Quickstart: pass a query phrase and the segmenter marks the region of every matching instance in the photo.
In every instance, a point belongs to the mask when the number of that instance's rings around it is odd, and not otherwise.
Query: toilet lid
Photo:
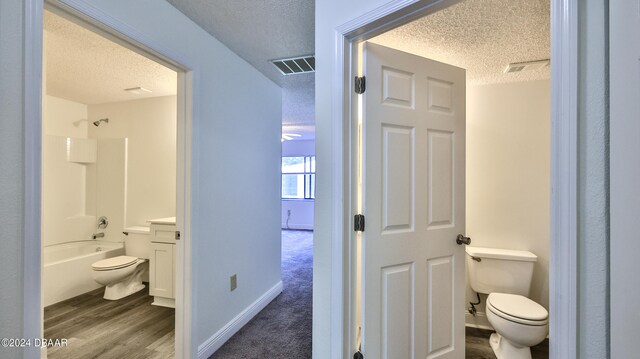
[[[534,301],[524,296],[504,293],[491,293],[487,300],[487,304],[494,309],[494,313],[507,319],[515,320],[520,319],[528,322],[531,321],[547,321],[548,317],[548,313],[546,309]]]
[[[131,265],[137,262],[138,258],[129,256],[117,256],[98,261],[92,264],[92,268],[95,270],[109,270],[123,268]]]

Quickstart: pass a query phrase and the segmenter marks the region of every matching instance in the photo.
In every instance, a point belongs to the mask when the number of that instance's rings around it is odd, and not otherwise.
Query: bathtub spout
[[[92,239],[95,240],[98,238],[102,238],[106,235],[103,233],[96,233],[92,235]]]

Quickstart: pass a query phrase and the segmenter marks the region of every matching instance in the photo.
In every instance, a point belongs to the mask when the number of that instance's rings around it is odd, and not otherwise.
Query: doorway
[[[421,11],[415,12],[408,9],[409,15],[401,11],[397,12],[407,16],[396,15],[398,16],[384,14],[388,16],[386,17],[380,13],[384,13],[383,9],[379,9],[374,16],[373,14],[367,20],[371,27],[361,25],[364,20],[360,19],[361,22],[357,25],[359,29],[351,28],[347,31],[348,26],[344,25],[344,34],[348,34],[359,31],[367,33],[368,29],[371,32],[363,36],[354,36],[352,42],[345,42],[346,48],[350,48],[356,51],[356,44],[363,40],[370,40],[376,36],[384,33],[389,30],[408,23],[409,21],[423,16],[436,10],[427,10],[430,6],[425,4],[425,8]],[[348,108],[354,109],[351,113],[352,123],[352,132],[353,137],[350,138],[351,148],[352,153],[356,153],[357,144],[364,140],[357,135],[359,127],[363,125],[358,122],[358,106],[355,101]],[[556,237],[558,222],[553,216],[554,210],[558,204],[558,199],[554,196],[551,202],[546,205],[547,213],[547,218],[551,217],[550,232],[552,248],[556,248],[554,241]],[[346,345],[352,349],[345,351],[344,355],[348,355],[360,346],[361,330],[355,325],[350,328],[345,329],[349,334],[350,342]],[[358,190],[353,186],[351,193],[351,203],[349,207],[355,213],[359,213]],[[355,262],[354,253],[360,250],[357,244],[357,240],[354,235],[351,243],[349,247],[351,254],[351,263]],[[349,67],[353,74],[360,75],[361,64],[356,61],[349,62]],[[552,186],[557,185],[559,180],[556,173],[552,172],[546,176],[547,180],[551,177]],[[351,314],[351,323],[357,320],[359,314],[357,310],[352,309],[347,311]],[[559,91],[559,87],[553,88],[561,81],[555,77],[551,82],[552,92]],[[562,323],[567,317],[555,317],[551,316],[552,326],[556,320],[556,323]],[[556,129],[551,127],[551,142],[560,141],[555,133]],[[359,285],[358,280],[352,277],[347,280],[354,285],[346,287],[357,288]],[[357,292],[349,291],[352,300],[359,300],[360,296]],[[561,291],[559,288],[553,287],[553,280],[552,282],[550,299],[553,304],[554,298],[554,289]],[[352,168],[351,177],[355,179],[355,171],[357,170]],[[544,149],[548,152],[551,147],[548,142]],[[357,270],[351,270],[351,275],[358,275]],[[555,161],[552,156],[551,161],[551,165],[552,169]],[[362,158],[360,157],[347,157],[353,160]],[[551,274],[553,277],[553,262],[551,266]],[[392,14],[394,10],[389,10],[388,14]],[[345,35],[345,39],[349,39],[349,35]],[[557,110],[557,107],[552,107],[552,110]],[[348,226],[351,227],[353,223],[349,223]],[[344,53],[350,53],[346,49]],[[552,112],[552,119],[553,117],[555,112]],[[548,103],[549,96],[546,98]],[[557,37],[555,41],[559,41]],[[547,116],[548,125],[549,121]],[[347,68],[345,63],[345,69]],[[558,106],[556,102],[555,106]],[[560,346],[564,346],[562,343]]]
[[[64,340],[64,344],[48,348],[51,357],[73,355],[65,349],[84,345],[81,356],[92,355],[90,350],[117,353],[118,343],[98,346],[100,335],[108,335],[108,328],[124,334],[126,330],[117,329],[117,313],[124,320],[136,316],[120,309],[127,307],[146,312],[158,312],[162,328],[156,328],[156,338],[141,350],[183,356],[190,342],[183,337],[188,321],[188,274],[189,236],[185,229],[188,222],[188,195],[189,133],[188,74],[175,63],[154,54],[94,20],[83,17],[71,10],[48,4],[44,13],[42,121],[42,202],[37,204],[42,212],[42,236],[38,253],[42,253],[42,286],[37,289],[42,296],[42,308],[47,307],[39,321],[41,333]],[[102,283],[93,276],[92,270],[96,263],[113,260],[118,257],[137,258],[144,289],[116,300],[108,300]],[[105,311],[111,313],[110,324],[106,327],[99,323]],[[81,335],[74,312],[87,321]],[[79,252],[73,258],[84,262],[70,260],[70,252]],[[88,320],[92,310],[97,318]],[[162,233],[170,235],[168,244]],[[150,326],[142,319],[138,325]],[[128,329],[136,326],[122,322]],[[137,349],[129,345],[128,351]]]

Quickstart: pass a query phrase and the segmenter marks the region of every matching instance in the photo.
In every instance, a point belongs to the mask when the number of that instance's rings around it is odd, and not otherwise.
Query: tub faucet
[[[98,238],[102,238],[106,235],[103,233],[95,233],[92,235],[92,239],[95,240]]]
[[[108,227],[109,222],[106,216],[101,216],[98,220],[97,224],[97,228],[100,229],[104,229]]]

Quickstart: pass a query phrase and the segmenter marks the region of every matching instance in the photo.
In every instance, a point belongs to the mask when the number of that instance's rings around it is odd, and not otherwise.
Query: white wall
[[[25,180],[24,175],[24,115],[23,110],[24,72],[22,63],[23,59],[23,0],[2,0],[0,4],[0,82],[0,226],[0,241],[2,245],[0,252],[0,319],[0,338],[23,338],[23,320],[25,314],[23,308],[23,245],[25,232],[23,227],[24,223]],[[22,351],[0,347],[0,356],[9,359],[22,358]]]
[[[67,157],[68,146],[67,138],[79,139],[87,142],[87,105],[51,96],[45,96],[43,105],[42,170],[42,240],[44,246],[78,240],[89,240],[95,228],[95,218],[92,212],[87,210],[87,176],[88,168],[95,163],[81,163],[69,161]]]
[[[43,135],[42,168],[42,241],[45,246],[54,244],[80,240],[90,240],[95,228],[96,221],[92,211],[87,211],[87,174],[90,166],[95,165],[69,161],[67,157],[68,143],[68,137]],[[91,145],[95,148],[95,140]],[[88,142],[90,140],[80,139]]]
[[[314,208],[314,200],[286,199],[282,199],[281,204],[281,227],[284,229],[298,229],[313,230]],[[293,140],[282,142],[282,156],[308,156],[315,155],[315,140],[303,140],[297,141]]]
[[[579,160],[577,212],[578,232],[578,308],[577,315],[579,319],[578,334],[578,358],[610,358],[610,337],[609,308],[617,305],[609,300],[609,262],[616,259],[610,257],[609,248],[609,154],[608,31],[608,0],[588,0],[579,3],[578,53],[578,156]],[[617,347],[616,350],[637,353],[637,344],[627,348]],[[637,38],[629,38],[629,41],[637,41]]]
[[[300,199],[282,199],[281,218],[281,229],[290,229],[313,230],[314,204],[314,200]]]
[[[105,240],[122,241],[125,209],[125,179],[127,159],[127,140],[122,137],[117,139],[101,138],[88,138],[92,125],[88,127],[88,105],[46,95],[43,109],[42,176],[42,242],[45,246],[64,242],[82,240],[91,240],[91,235],[98,232],[105,232]],[[98,230],[96,226],[97,217],[105,215],[109,221],[109,226],[104,230]],[[75,157],[70,159],[68,152]],[[72,146],[68,143],[70,138]]]
[[[107,216],[110,225],[103,231],[107,240],[123,241],[122,233],[125,227],[139,225],[148,225],[147,219],[175,216],[176,186],[176,158],[177,96],[170,96],[96,105],[86,105],[46,95],[43,119],[43,185],[42,200],[43,244],[47,245],[82,239],[89,240],[92,233],[97,231],[95,224],[98,217]],[[89,163],[79,163],[67,161],[67,137],[84,139],[90,138],[97,150],[97,159]],[[103,122],[97,127],[89,124],[101,118],[110,118],[108,123]]]
[[[177,118],[177,96],[166,96],[152,98],[112,103],[88,105],[88,117],[91,122],[104,118],[109,118],[109,122],[89,127],[89,137],[101,140],[108,139],[127,139],[126,165],[126,201],[115,214],[119,220],[117,231],[121,232],[125,226],[148,225],[147,220],[157,218],[176,216],[176,140]],[[96,179],[103,182],[116,182],[107,180],[103,174]],[[104,198],[99,204],[110,198]],[[104,213],[97,213],[98,217]]]
[[[128,1],[97,0],[89,2],[79,1],[109,17],[123,31],[131,31],[173,53],[179,54],[179,62],[193,71],[193,119],[191,201],[192,224],[190,230],[193,257],[190,263],[193,278],[191,303],[193,322],[191,334],[193,355],[197,355],[197,348],[280,281],[280,220],[278,216],[280,176],[281,89],[169,4],[152,0]],[[24,72],[22,62],[24,50],[23,14],[24,2],[19,0],[2,0],[0,4],[0,77],[0,156],[2,160],[0,221],[3,249],[0,253],[0,298],[3,304],[0,310],[0,332],[3,337],[22,337],[23,309],[23,237],[25,180],[24,175],[24,119],[23,106]],[[21,358],[22,351],[1,349],[3,358]],[[238,273],[238,289],[229,292],[229,275]],[[251,96],[247,96],[247,88],[251,88]],[[247,218],[251,218],[251,226],[247,226]]]
[[[104,240],[122,242],[125,238],[123,233],[125,218],[126,185],[127,163],[127,138],[118,138],[116,139],[91,139],[97,142],[97,159],[95,164],[91,164],[87,168],[87,214],[92,215],[94,219],[92,231],[105,234]],[[96,225],[97,219],[103,216],[107,217],[108,225],[106,229],[98,229]]]
[[[292,140],[282,142],[282,156],[308,156],[315,155],[315,140]]]
[[[467,87],[466,158],[466,234],[472,238],[472,246],[528,250],[539,256],[535,265],[530,297],[549,309],[549,277],[550,173],[550,80],[539,81]],[[482,315],[477,318],[467,316],[467,323],[487,325],[486,318]],[[467,302],[477,299],[468,285]],[[486,296],[478,310],[483,314]]]
[[[609,276],[610,300],[616,303],[609,314],[610,340],[610,358],[627,358],[637,356],[638,325],[640,314],[637,310],[637,300],[640,296],[640,286],[628,284],[637,282],[635,270],[628,270],[637,266],[640,243],[637,239],[638,217],[640,210],[640,166],[629,166],[629,162],[635,162],[640,151],[640,143],[637,135],[640,131],[638,116],[640,112],[640,69],[637,65],[640,57],[640,42],[629,42],[629,33],[640,34],[640,12],[636,11],[638,4],[633,2],[611,1],[609,5],[608,17],[609,29],[609,74],[610,97],[609,108],[610,148],[609,152],[610,166],[610,241],[609,250],[611,259]],[[634,67],[636,71],[628,71]]]
[[[65,137],[88,138],[88,112],[87,105],[48,95],[43,98],[45,98],[43,117],[42,130],[43,135],[60,136]]]

